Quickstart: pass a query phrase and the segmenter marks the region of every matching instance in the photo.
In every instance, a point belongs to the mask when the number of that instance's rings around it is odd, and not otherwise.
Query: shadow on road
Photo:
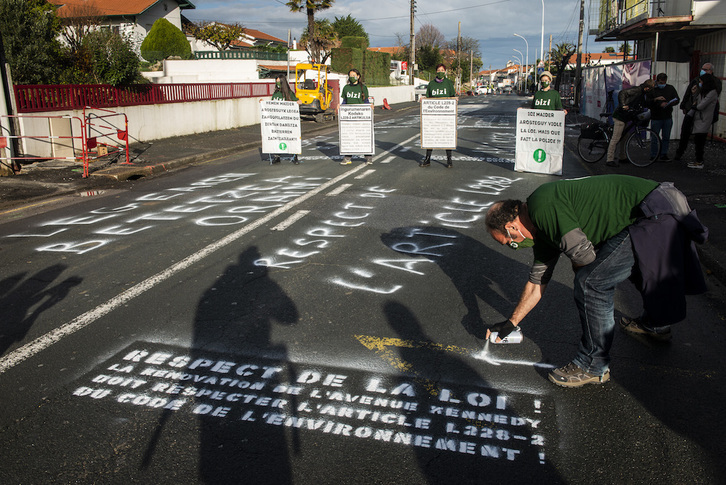
[[[218,357],[220,362],[231,357],[243,359],[242,355],[254,356],[253,361],[258,363],[247,366],[248,372],[230,374],[240,382],[233,388],[230,383],[229,394],[235,393],[237,401],[231,403],[202,392],[196,394],[194,412],[197,418],[196,428],[199,435],[199,482],[226,484],[253,483],[291,484],[290,452],[298,449],[295,433],[286,432],[285,428],[266,426],[258,420],[254,422],[237,419],[227,419],[224,407],[246,403],[252,407],[258,397],[248,383],[260,378],[268,368],[259,363],[266,357],[278,362],[286,362],[286,347],[272,342],[272,329],[275,324],[292,325],[298,320],[298,312],[294,303],[278,285],[268,277],[268,269],[252,264],[261,257],[256,247],[251,247],[240,254],[237,263],[228,266],[223,273],[201,297],[194,322],[194,339],[190,356],[190,362],[200,362],[201,369]],[[161,451],[162,431],[175,413],[167,411],[162,415],[144,456],[144,468],[155,459],[157,445]],[[294,380],[296,376],[292,364],[287,364],[287,368],[270,371],[270,375],[281,376]],[[272,389],[281,381],[274,377],[264,379],[266,389]],[[294,398],[290,407],[295,410]],[[269,409],[274,412],[274,402]]]
[[[83,281],[80,277],[72,276],[54,285],[53,284],[66,269],[65,265],[57,264],[48,267],[31,276],[21,273],[8,277],[0,281],[0,308],[2,308],[2,324],[0,324],[0,355],[4,354],[14,343],[22,341],[40,315],[67,297],[73,287],[77,286]]]
[[[428,394],[418,397],[423,412],[427,410],[435,423],[438,417],[446,421],[447,438],[438,438],[430,447],[416,447],[415,451],[421,473],[430,484],[451,484],[474,483],[501,484],[534,482],[552,484],[565,483],[551,463],[537,458],[541,448],[537,447],[541,427],[513,424],[521,422],[520,413],[526,416],[529,410],[517,409],[517,404],[531,403],[535,396],[490,389],[478,370],[473,368],[453,352],[445,350],[421,351],[420,344],[431,342],[418,320],[408,307],[396,301],[387,301],[382,309],[391,328],[402,340],[419,345],[401,345],[398,350],[400,357],[399,366],[408,370],[399,377],[401,383],[413,378]],[[553,449],[556,443],[547,443]],[[500,404],[506,401],[506,406]]]

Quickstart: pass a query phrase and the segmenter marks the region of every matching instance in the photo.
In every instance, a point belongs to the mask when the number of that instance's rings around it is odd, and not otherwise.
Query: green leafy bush
[[[142,43],[140,50],[143,58],[148,61],[153,63],[167,58],[173,56],[177,56],[183,59],[188,59],[192,57],[191,49],[190,45],[182,31],[176,27],[164,18],[160,18],[155,22]]]

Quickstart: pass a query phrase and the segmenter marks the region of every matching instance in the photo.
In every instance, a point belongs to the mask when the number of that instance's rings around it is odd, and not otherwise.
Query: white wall
[[[171,137],[235,128],[259,123],[259,98],[241,98],[243,99],[163,104],[118,108],[111,110],[120,113],[125,113],[128,119],[129,143],[142,142]],[[65,116],[82,117],[83,111],[34,113],[32,118],[21,118],[20,122],[22,134],[26,136],[48,136],[50,132],[50,124],[48,118],[37,118],[37,116]],[[385,97],[389,104],[414,101],[413,86],[397,86],[393,87],[370,88],[370,94],[375,97],[376,106],[381,106]],[[24,154],[42,157],[51,157],[54,149],[48,139],[26,139],[24,141]],[[113,145],[123,144],[115,135],[115,129],[124,129],[124,121],[122,116],[104,119],[102,124],[111,126],[113,132],[111,137],[98,137],[98,142]],[[80,136],[81,132],[80,121],[68,118],[65,122],[69,125],[74,136]],[[79,140],[74,140],[74,147],[78,155],[81,150]],[[55,131],[59,130],[58,120],[54,120]],[[108,113],[97,111],[96,115],[103,115]]]

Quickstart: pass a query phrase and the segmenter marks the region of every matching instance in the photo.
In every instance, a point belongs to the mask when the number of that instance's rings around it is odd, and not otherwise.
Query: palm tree
[[[320,60],[320,53],[319,42],[318,42],[314,16],[315,12],[330,8],[334,2],[334,0],[290,0],[285,4],[294,12],[299,12],[306,11],[308,22],[308,30],[310,41],[310,50],[314,63],[318,63]]]

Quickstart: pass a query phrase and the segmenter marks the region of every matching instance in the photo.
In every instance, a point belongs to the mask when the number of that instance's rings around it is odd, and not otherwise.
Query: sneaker
[[[366,164],[368,165],[372,165],[373,163],[372,158],[368,157],[370,158],[366,158]]]
[[[453,168],[453,163],[450,161],[449,161],[446,166],[446,168]]]
[[[555,384],[564,387],[574,388],[583,386],[587,384],[602,384],[608,381],[610,377],[609,369],[601,376],[594,375],[587,372],[571,361],[570,363],[560,368],[553,370],[548,376],[549,380]]]
[[[622,316],[619,323],[621,329],[626,332],[635,335],[647,336],[659,340],[667,341],[672,338],[671,330],[670,326],[656,327],[652,328],[643,324],[641,318],[630,319]]]
[[[281,163],[281,159],[280,156],[275,156],[271,163],[273,164],[280,163]]]
[[[348,158],[344,158],[343,161],[340,162],[340,165],[350,165],[352,164],[352,160]]]
[[[687,165],[688,168],[697,169],[703,169],[704,165],[703,162],[697,162],[693,161],[695,162],[689,162]]]
[[[619,162],[612,160],[614,161],[607,161],[606,164],[607,166],[614,167],[618,167],[620,166]]]
[[[430,161],[426,161],[424,160],[419,166],[423,168],[430,167]]]

